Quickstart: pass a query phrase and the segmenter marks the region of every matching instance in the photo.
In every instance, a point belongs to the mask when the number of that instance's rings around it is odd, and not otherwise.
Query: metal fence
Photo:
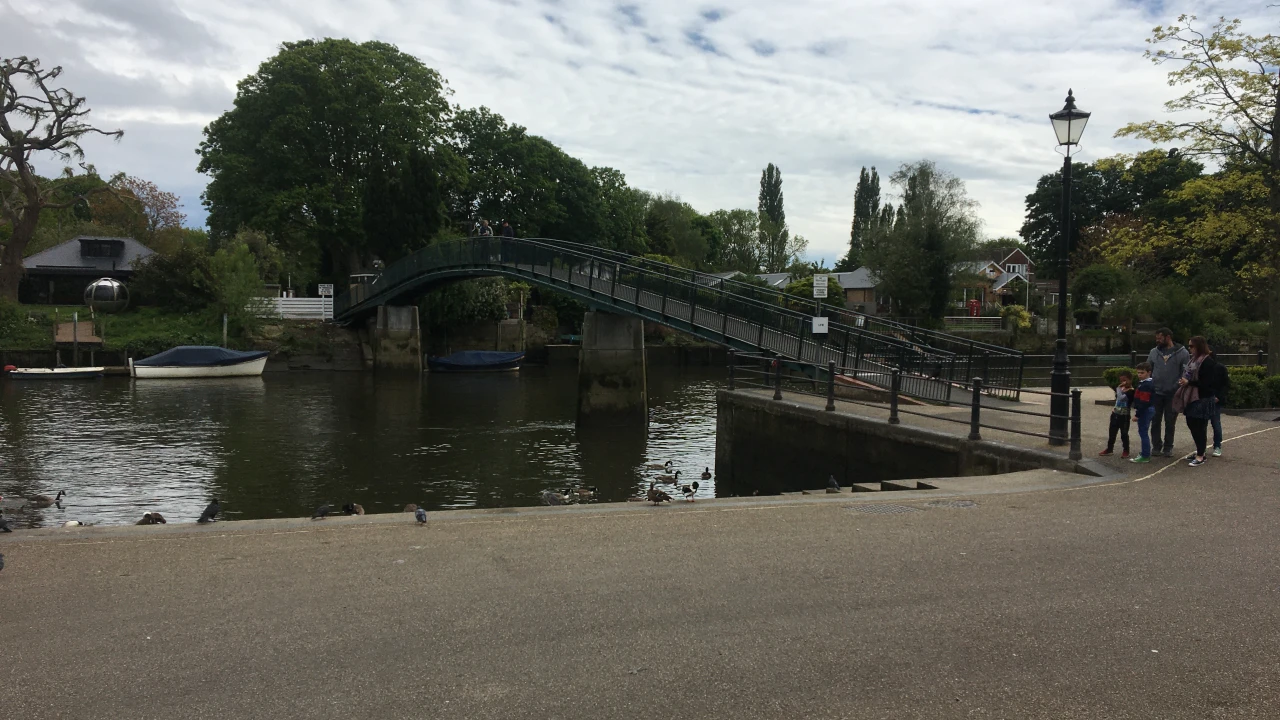
[[[885,404],[842,397],[836,390],[839,377],[855,378],[865,381],[869,373],[841,367],[832,361],[823,367],[783,362],[765,355],[729,352],[728,389],[733,390],[740,388],[772,389],[774,400],[782,400],[785,392],[826,398],[825,411],[835,411],[838,402],[884,409]],[[967,400],[971,410],[969,420],[964,420],[902,408],[899,397],[912,394],[904,390],[907,376],[898,368],[892,368],[884,374],[888,390],[889,424],[900,424],[902,415],[911,415],[968,426],[968,440],[980,440],[982,428],[1047,439],[1051,444],[1063,444],[1049,432],[1050,422],[1061,415],[1027,409],[983,404],[989,390],[978,376],[972,379]],[[1033,390],[1022,390],[1035,395],[1068,397],[1070,410],[1067,417],[1069,432],[1066,442],[1069,446],[1068,457],[1072,460],[1081,460],[1081,390],[1077,388],[1065,394]],[[1045,433],[990,423],[988,414],[993,412],[1041,418],[1045,419]]]
[[[982,377],[989,387],[1013,388],[989,392],[1016,397],[1021,380],[1021,353],[932,331],[922,330],[823,304],[818,311],[829,320],[828,333],[813,332],[814,302],[605,249],[552,240],[481,237],[449,241],[428,246],[397,262],[371,282],[359,284],[337,298],[333,306],[337,319],[348,319],[377,306],[415,295],[428,283],[446,277],[500,273],[529,280],[568,293],[597,307],[650,319],[741,350],[766,353],[819,367],[831,361],[865,375],[869,383],[887,383],[887,369],[898,367],[906,380],[903,393],[934,401],[949,402],[956,388],[968,389],[971,377]]]
[[[260,317],[267,318],[325,320],[334,319],[334,299],[329,297],[310,298],[262,297],[253,299],[249,304],[248,309]]]
[[[1106,383],[1103,374],[1106,369],[1114,367],[1134,367],[1138,363],[1146,360],[1148,353],[1135,351],[1130,353],[1110,354],[1074,354],[1069,356],[1072,384],[1078,386],[1101,385]],[[1053,355],[1026,355],[1025,359],[1024,382],[1028,385],[1045,385],[1049,384],[1053,361]],[[1267,354],[1264,350],[1250,353],[1215,353],[1216,359],[1225,365],[1236,366],[1267,365]]]

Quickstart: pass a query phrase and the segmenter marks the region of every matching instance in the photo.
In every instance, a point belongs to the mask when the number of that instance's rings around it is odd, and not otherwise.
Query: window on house
[[[81,241],[81,253],[82,257],[102,258],[118,258],[122,256],[123,250],[123,243],[119,241],[89,240]]]

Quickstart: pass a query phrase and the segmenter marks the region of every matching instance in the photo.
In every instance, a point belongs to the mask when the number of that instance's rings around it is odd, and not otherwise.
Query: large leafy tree
[[[1167,199],[1168,193],[1202,172],[1203,164],[1175,150],[1151,150],[1133,156],[1121,155],[1101,159],[1091,164],[1073,163],[1072,222],[1068,253],[1073,254],[1081,247],[1082,239],[1125,217],[1155,220],[1166,219],[1177,212]],[[1061,263],[1061,171],[1040,177],[1034,192],[1026,197],[1026,217],[1020,232],[1042,276],[1055,276]]]
[[[628,186],[623,172],[607,167],[594,167],[591,172],[599,189],[604,238],[603,245],[614,249],[642,255],[649,250],[645,230],[645,215],[651,197],[642,190]]]
[[[447,223],[442,175],[452,174],[439,168],[440,162],[452,162],[452,153],[433,153],[421,150],[412,150],[404,157],[379,157],[372,162],[365,190],[363,213],[367,252],[387,262],[392,262],[427,244]]]
[[[976,216],[976,203],[969,198],[962,181],[929,161],[922,161],[904,165],[890,177],[901,198],[892,223],[879,224],[869,240],[866,250],[867,264],[880,280],[876,292],[892,298],[899,312],[939,319],[946,314],[959,261],[970,255],[979,233],[980,223]]]
[[[855,189],[854,204],[854,212],[851,229],[849,249],[846,255],[836,266],[836,271],[853,271],[863,264],[863,250],[874,224],[879,220],[881,204],[880,182],[877,170],[873,165],[869,173],[865,167],[861,169],[859,180]]]
[[[417,153],[444,154],[447,124],[451,114],[445,83],[435,71],[391,45],[379,42],[354,43],[341,38],[284,43],[279,53],[261,64],[256,72],[239,83],[234,107],[205,127],[198,169],[211,177],[203,198],[212,235],[226,241],[244,225],[265,231],[282,250],[290,271],[304,277],[320,272],[335,275],[366,264],[371,256],[364,208],[370,177],[383,166],[407,161]]]
[[[528,134],[525,128],[509,123],[486,107],[458,111],[452,125],[456,151],[466,162],[468,174],[467,184],[453,199],[454,213],[462,218],[487,219],[491,224],[505,220],[510,222],[518,235],[526,237],[547,237],[589,244],[603,244],[605,228],[600,186],[589,168],[544,138]]]
[[[759,212],[748,209],[735,209],[733,210],[717,210],[708,216],[711,222],[715,224],[722,239],[722,244],[717,263],[719,269],[751,274],[760,272],[761,261],[764,254],[759,235]]]
[[[86,136],[104,135],[118,139],[124,134],[121,130],[105,131],[92,126],[85,119],[90,111],[83,98],[55,85],[63,68],[42,69],[38,59],[19,57],[0,60],[0,298],[16,300],[23,271],[22,261],[27,247],[36,235],[42,211],[69,208],[82,204],[88,196],[111,191],[111,184],[98,180],[92,166],[86,164],[80,143]],[[64,163],[76,163],[85,173],[76,177],[69,165],[61,179],[51,179],[38,176],[32,163],[35,157],[43,152]]]
[[[1179,118],[1132,123],[1118,130],[1117,135],[1142,137],[1157,143],[1180,142],[1187,154],[1219,158],[1245,174],[1254,173],[1266,191],[1265,203],[1255,224],[1263,229],[1260,241],[1244,242],[1252,259],[1240,265],[1240,274],[1268,300],[1270,321],[1268,370],[1280,374],[1280,71],[1280,35],[1251,36],[1240,32],[1240,21],[1221,18],[1206,30],[1196,26],[1197,17],[1183,14],[1174,25],[1155,27],[1148,42],[1153,47],[1145,54],[1157,64],[1170,64],[1169,85],[1187,87],[1185,94],[1166,103],[1166,109]]]

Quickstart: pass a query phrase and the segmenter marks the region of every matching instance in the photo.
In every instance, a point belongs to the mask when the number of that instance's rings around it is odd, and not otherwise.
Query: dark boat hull
[[[518,370],[524,357],[524,352],[511,353],[480,351],[466,351],[443,357],[428,358],[426,363],[430,372],[462,373],[491,372],[502,372]]]

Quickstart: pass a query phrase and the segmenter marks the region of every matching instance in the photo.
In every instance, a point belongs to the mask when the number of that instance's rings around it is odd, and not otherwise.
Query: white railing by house
[[[260,317],[267,318],[317,320],[328,320],[333,318],[333,297],[304,298],[262,297],[254,299],[249,305],[249,309]]]
[[[950,330],[970,330],[981,331],[985,330],[996,331],[1001,329],[1003,320],[999,317],[948,316],[944,318],[944,326]]]

